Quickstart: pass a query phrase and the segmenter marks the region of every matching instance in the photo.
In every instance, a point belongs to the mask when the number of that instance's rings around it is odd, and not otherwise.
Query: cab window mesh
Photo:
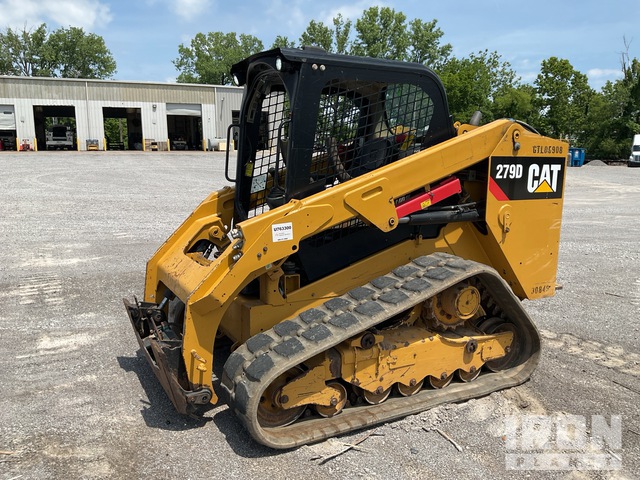
[[[400,151],[411,153],[423,149],[422,140],[427,133],[434,113],[434,103],[430,96],[418,86],[409,84],[396,84],[387,86],[385,98],[385,106],[389,130],[396,135],[396,142],[399,146]]]
[[[423,148],[421,139],[427,132],[434,113],[434,103],[428,94],[419,86],[408,84],[395,84],[389,85],[372,82],[356,82],[332,81],[324,88],[320,100],[310,179],[329,187],[336,182],[344,181],[377,168]],[[309,244],[318,247],[348,236],[368,226],[362,221],[356,218],[330,229],[326,230],[308,239]]]
[[[419,86],[408,84],[394,84],[390,85],[374,82],[333,80],[327,84],[321,93],[310,176],[311,182],[323,183],[329,187],[337,181],[344,181],[376,169],[412,152],[422,149],[421,139],[427,132],[434,113],[434,103],[426,92]]]
[[[278,130],[281,124],[289,119],[289,103],[286,93],[282,91],[273,91],[264,97],[261,104],[260,124],[256,150],[255,160],[245,165],[245,176],[251,177],[250,199],[248,217],[252,217],[269,210],[266,200],[267,194],[274,184],[274,176],[277,169],[278,172],[278,184],[284,189],[286,177],[286,167],[283,160],[284,148],[280,148],[280,159],[277,158],[278,142]],[[286,141],[287,128],[283,128],[281,141]]]
[[[318,112],[308,177],[309,192],[319,191],[376,169],[423,148],[421,140],[428,130],[434,114],[434,104],[430,97],[420,86],[408,84],[388,84],[377,82],[334,80],[327,83],[321,92],[318,104]],[[252,150],[256,155],[245,164],[243,173],[250,185],[247,207],[247,217],[253,217],[270,209],[266,198],[275,185],[275,174],[278,173],[278,185],[284,189],[286,185],[286,159],[289,130],[290,104],[287,93],[266,81],[256,95],[247,116],[248,122],[259,122],[259,128],[252,135]],[[280,145],[278,145],[278,131],[281,127]]]

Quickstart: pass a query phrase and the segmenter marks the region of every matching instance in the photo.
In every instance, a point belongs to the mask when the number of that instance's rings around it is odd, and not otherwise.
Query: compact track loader
[[[275,448],[290,448],[419,412],[436,405],[473,398],[527,381],[538,361],[541,340],[521,301],[554,295],[568,144],[542,136],[525,123],[504,119],[484,125],[452,123],[444,89],[434,72],[419,64],[329,54],[316,48],[270,50],[236,63],[231,72],[245,91],[238,124],[229,126],[227,146],[237,137],[237,161],[234,169],[227,151],[227,178],[233,185],[210,194],[148,261],[144,301],[124,302],[137,338],[158,379],[179,412],[193,413],[222,396],[256,441]],[[233,344],[230,354],[214,378],[214,347],[224,340]]]

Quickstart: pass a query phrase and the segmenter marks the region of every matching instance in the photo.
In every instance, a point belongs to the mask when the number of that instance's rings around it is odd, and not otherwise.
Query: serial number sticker
[[[291,222],[285,222],[287,223],[276,224],[272,225],[272,240],[275,244],[275,242],[289,241],[293,240],[293,227]]]
[[[551,289],[551,285],[547,284],[546,285],[542,285],[534,286],[532,289],[532,294],[536,295],[537,294],[543,294],[548,293]]]
[[[548,146],[538,145],[533,145],[533,154],[564,154],[564,147],[555,145]]]

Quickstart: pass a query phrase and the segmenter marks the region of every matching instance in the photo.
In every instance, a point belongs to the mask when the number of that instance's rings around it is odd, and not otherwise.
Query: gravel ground
[[[640,170],[625,167],[569,168],[558,279],[563,288],[555,297],[525,304],[542,332],[543,348],[541,363],[529,382],[519,387],[460,404],[448,405],[370,430],[289,451],[273,451],[253,443],[224,404],[214,407],[199,421],[177,415],[141,355],[120,298],[142,293],[146,260],[208,192],[224,185],[224,156],[218,153],[145,153],[97,152],[1,153],[0,195],[0,359],[2,408],[0,412],[0,479],[83,478],[314,478],[497,478],[637,478],[640,470],[640,355],[635,351],[640,337],[640,225],[637,208],[640,203]],[[621,469],[568,471],[507,470],[506,455],[523,453],[522,445],[514,449],[506,435],[509,421],[543,414],[556,425],[564,425],[572,415],[586,416],[589,438],[595,430],[591,415],[621,416],[621,446],[606,444],[621,462]],[[323,463],[322,459],[367,434],[360,447]],[[553,435],[547,454],[557,452],[558,442]],[[442,431],[461,447],[461,452],[435,429]],[[595,452],[589,445],[574,453]]]

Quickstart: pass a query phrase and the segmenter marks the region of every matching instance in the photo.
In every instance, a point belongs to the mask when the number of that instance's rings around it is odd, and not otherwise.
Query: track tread
[[[394,400],[400,407],[386,407],[389,402],[350,416],[344,411],[338,416],[328,419],[298,422],[290,426],[271,429],[262,428],[257,421],[257,405],[261,394],[278,375],[329,348],[370,328],[460,281],[478,274],[488,274],[492,288],[508,291],[508,302],[516,302],[518,307],[512,306],[512,311],[518,314],[524,312],[513,294],[496,272],[488,266],[439,252],[415,260],[344,294],[326,301],[321,305],[311,308],[263,333],[259,333],[236,350],[224,366],[221,386],[229,404],[253,436],[261,443],[276,448],[287,448],[324,439],[338,434],[401,417],[424,409],[417,399],[418,395],[402,399],[404,403]],[[516,385],[526,380],[534,368],[530,368],[524,377],[520,375],[507,386]],[[485,394],[503,387],[495,380]],[[469,398],[459,394],[453,401],[463,400]],[[273,340],[269,344],[263,336]],[[255,345],[261,345],[262,349],[255,349]]]

